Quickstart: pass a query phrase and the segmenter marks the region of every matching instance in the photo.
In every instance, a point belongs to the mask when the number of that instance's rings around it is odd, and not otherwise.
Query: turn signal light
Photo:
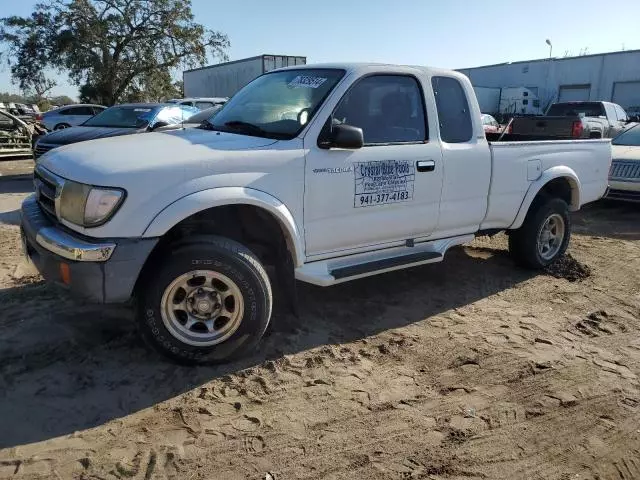
[[[70,269],[68,264],[64,263],[60,263],[59,265],[60,277],[62,281],[65,285],[70,285],[71,280],[70,277]]]

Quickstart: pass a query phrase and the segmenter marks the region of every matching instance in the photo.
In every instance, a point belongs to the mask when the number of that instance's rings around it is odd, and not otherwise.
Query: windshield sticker
[[[314,77],[299,75],[289,82],[287,86],[294,88],[312,88],[314,89],[320,87],[328,79],[321,77]]]
[[[151,111],[151,109],[143,108],[135,108],[134,111],[137,112],[142,112],[147,113]]]
[[[415,166],[412,162],[404,160],[387,160],[383,161],[361,162],[354,163],[355,185],[354,208],[364,207],[408,201],[413,199],[415,178]]]

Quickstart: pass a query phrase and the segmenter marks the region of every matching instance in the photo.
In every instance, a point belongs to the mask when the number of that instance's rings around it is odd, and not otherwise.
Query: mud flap
[[[293,260],[291,255],[286,248],[281,248],[279,253],[280,260],[276,272],[283,296],[286,296],[285,300],[292,314],[298,318],[299,318],[299,307],[296,283]]]

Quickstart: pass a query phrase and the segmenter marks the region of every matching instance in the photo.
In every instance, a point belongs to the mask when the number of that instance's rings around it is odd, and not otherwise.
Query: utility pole
[[[553,47],[552,43],[550,39],[546,39],[546,44],[550,46],[546,79],[545,84],[545,103],[543,107],[543,112],[545,111],[551,101],[551,96],[549,84],[552,59],[552,51]]]

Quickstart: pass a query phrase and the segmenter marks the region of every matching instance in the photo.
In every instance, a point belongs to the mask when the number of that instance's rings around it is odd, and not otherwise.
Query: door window
[[[432,84],[436,100],[436,104],[439,120],[439,124],[442,141],[449,143],[463,143],[471,140],[473,133],[473,129],[469,107],[466,96],[462,87],[458,80],[450,77],[432,77]]]
[[[626,113],[619,105],[615,105],[614,107],[616,112],[617,118],[619,121],[623,121],[626,122],[628,118]]]
[[[370,145],[405,143],[419,143],[427,140],[427,132],[424,103],[421,89],[415,77],[400,75],[374,75],[360,80],[345,94],[335,111],[332,120],[334,124],[345,124],[361,128],[363,132],[365,146]]]
[[[66,114],[71,115],[93,116],[94,114],[93,110],[89,107],[77,107],[69,109],[68,109]]]

